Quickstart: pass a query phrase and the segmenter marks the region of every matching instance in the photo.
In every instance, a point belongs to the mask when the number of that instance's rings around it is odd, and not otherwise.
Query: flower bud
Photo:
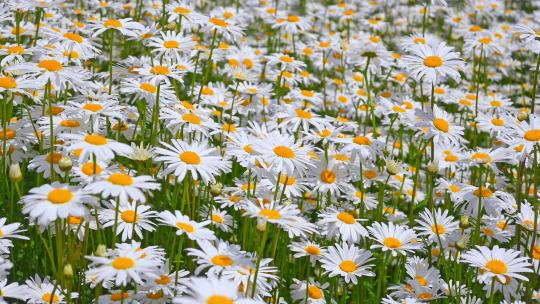
[[[256,229],[260,232],[262,232],[266,231],[267,223],[268,222],[264,219],[257,219]]]
[[[219,183],[212,184],[210,188],[210,192],[213,196],[217,196],[221,194],[223,187],[223,185],[222,184],[218,182]]]
[[[470,223],[469,221],[469,217],[465,215],[462,215],[460,219],[460,221],[459,225],[461,229],[465,229],[469,227]]]
[[[427,167],[427,169],[429,173],[436,174],[439,170],[438,161],[435,160],[435,161],[430,162]]]
[[[399,174],[402,170],[401,165],[397,162],[391,159],[387,159],[386,162],[386,170],[390,175],[394,175]]]
[[[73,164],[72,163],[71,157],[63,155],[65,156],[62,156],[58,163],[59,167],[63,172],[67,172],[71,170]]]
[[[528,113],[523,111],[519,111],[517,117],[517,118],[519,121],[523,121],[528,119],[529,115]]]
[[[175,30],[177,25],[175,22],[171,22],[166,25],[167,29],[171,30]]]
[[[282,202],[283,205],[291,205],[293,203],[292,200],[288,199],[284,199]]]
[[[22,173],[20,167],[18,163],[10,165],[9,170],[9,175],[10,181],[14,182],[16,183],[21,181],[22,179]]]
[[[97,248],[94,253],[97,256],[101,257],[105,257],[107,254],[107,249],[105,245],[103,244],[99,244],[97,247]]]
[[[463,234],[460,239],[456,242],[456,248],[460,250],[462,250],[467,249],[470,238],[471,237],[467,234]]]
[[[73,269],[71,264],[66,264],[63,269],[63,275],[67,277],[72,277],[73,275]]]

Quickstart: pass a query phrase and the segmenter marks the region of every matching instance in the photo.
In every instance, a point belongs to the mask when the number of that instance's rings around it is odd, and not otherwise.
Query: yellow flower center
[[[378,174],[375,170],[365,170],[363,174],[365,178],[371,179],[375,178],[379,175]]]
[[[176,227],[180,229],[185,231],[186,232],[190,233],[194,232],[195,228],[190,224],[181,222],[177,222],[176,225]]]
[[[190,113],[187,113],[182,115],[182,119],[192,124],[198,125],[202,122],[201,121],[200,117],[194,114]]]
[[[81,170],[85,175],[90,176],[94,175],[95,174],[99,174],[102,172],[102,168],[98,165],[92,162],[89,162],[82,165]]]
[[[443,226],[439,224],[436,224],[431,227],[432,232],[438,235],[444,234],[445,233],[445,229],[444,226]]]
[[[109,19],[104,22],[104,26],[108,28],[118,28],[122,27],[122,22],[116,19]]]
[[[51,191],[50,191],[47,197],[47,198],[51,203],[56,204],[64,204],[70,202],[73,197],[73,193],[68,189],[64,188],[58,188]]]
[[[164,41],[163,44],[164,47],[167,48],[172,49],[170,48],[176,49],[174,48],[179,48],[180,45],[178,41],[172,40],[166,40],[168,41]]]
[[[50,163],[57,164],[58,164],[61,158],[62,158],[62,154],[58,152],[52,152],[54,153],[49,153],[46,158],[46,161]]]
[[[213,17],[209,19],[209,23],[210,22],[215,25],[221,27],[226,28],[228,27],[228,23],[224,20],[219,18]]]
[[[68,33],[70,32],[63,34],[63,37],[76,42],[78,43],[82,43],[83,41],[83,37],[75,33]]]
[[[487,153],[479,152],[477,152],[471,155],[471,160],[477,161],[483,163],[488,163],[492,160],[491,156]]]
[[[435,118],[433,121],[433,125],[439,130],[446,133],[447,132],[449,131],[449,123],[445,119],[439,118]]]
[[[418,44],[426,44],[426,39],[422,37],[416,37],[414,40],[415,43]]]
[[[275,146],[277,147],[273,148],[273,152],[278,156],[282,157],[283,158],[294,158],[295,156],[295,152],[291,149],[285,146]]]
[[[280,61],[288,63],[291,63],[295,60],[291,57],[286,55],[283,55],[279,57]]]
[[[295,15],[288,15],[287,19],[289,23],[290,22],[295,23],[300,21],[302,19],[299,16]]]
[[[156,300],[160,299],[164,296],[163,289],[162,291],[161,289],[156,292],[150,292],[146,293],[146,297],[152,300]]]
[[[533,129],[526,132],[525,131],[524,138],[528,141],[540,141],[540,129]]]
[[[127,210],[123,212],[122,211],[121,217],[124,222],[131,223],[135,223],[137,222],[139,217],[135,211],[133,210]]]
[[[233,265],[234,262],[233,261],[229,256],[225,255],[217,255],[211,258],[211,260],[212,264],[224,267]]]
[[[415,279],[419,284],[419,285],[424,286],[428,285],[427,284],[427,280],[424,277],[420,276],[416,276]]]
[[[144,82],[146,83],[141,83],[139,86],[140,89],[153,94],[156,93],[157,89],[156,86],[153,85],[149,83]]]
[[[389,248],[394,249],[400,248],[402,245],[401,241],[398,239],[394,237],[388,237],[383,240],[384,245]]]
[[[170,73],[170,71],[168,67],[166,66],[162,66],[158,65],[153,67],[152,67],[150,71],[152,74],[159,75],[169,75]]]
[[[42,68],[50,72],[56,72],[62,70],[63,68],[62,64],[59,61],[51,59],[52,60],[42,60],[39,62],[37,66],[40,68]]]
[[[213,295],[209,297],[208,297],[206,301],[206,304],[234,304],[234,302],[230,297],[222,295]]]
[[[48,292],[43,294],[42,299],[45,303],[56,303],[60,301],[59,297],[55,294],[54,295]]]
[[[112,267],[118,270],[124,270],[129,269],[135,266],[135,262],[132,258],[126,257],[116,257],[112,262]]]
[[[103,136],[95,134],[89,134],[91,135],[86,135],[84,139],[87,143],[89,143],[93,145],[103,145],[107,144],[107,138]]]
[[[325,170],[321,172],[320,177],[322,182],[329,184],[334,183],[336,179],[336,175],[333,171],[329,170]]]
[[[95,103],[88,103],[83,106],[83,109],[93,112],[97,112],[103,109],[103,106],[101,104]]]
[[[492,124],[496,126],[504,126],[504,120],[503,120],[499,118],[493,118],[491,121]]]
[[[176,7],[174,10],[175,13],[184,15],[187,14],[191,13],[192,12],[191,9],[190,9],[186,7]]]
[[[301,109],[297,109],[295,110],[297,117],[305,119],[310,119],[312,118],[312,114],[311,113]]]
[[[281,215],[279,211],[278,210],[268,209],[262,209],[259,213],[259,215],[263,216],[269,219],[276,220],[281,218]]]
[[[338,219],[342,222],[350,225],[356,223],[356,221],[354,217],[350,214],[346,212],[341,212],[337,215],[337,219]]]
[[[156,278],[155,283],[161,285],[165,285],[171,282],[171,280],[169,276],[167,275],[162,275],[157,279]]]
[[[8,47],[7,52],[8,50],[8,54],[20,54],[18,55],[24,54],[25,50],[23,46],[18,45],[14,46]]]
[[[213,221],[219,224],[223,223],[223,219],[221,215],[217,214],[212,214],[212,221]]]
[[[63,120],[60,122],[60,126],[69,128],[73,128],[78,127],[80,126],[80,122],[76,120]]]
[[[248,144],[244,146],[243,149],[245,152],[250,154],[254,152],[253,146],[252,144]]]
[[[17,84],[14,78],[10,77],[0,77],[0,87],[6,89],[12,89],[17,87]]]
[[[133,179],[130,175],[123,173],[113,173],[108,177],[108,181],[113,184],[115,185],[124,186],[128,186],[133,184]]]
[[[129,298],[129,293],[125,292],[116,292],[118,293],[113,293],[110,295],[110,299],[113,301],[122,301],[120,300],[125,299]]]
[[[476,189],[473,193],[475,196],[484,198],[488,198],[493,196],[493,195],[492,191],[488,188],[482,186],[482,187]]]
[[[349,273],[354,272],[357,268],[357,266],[355,262],[351,260],[344,260],[339,264],[339,268],[343,271]]]
[[[310,298],[315,299],[320,299],[323,297],[323,293],[321,289],[318,287],[314,285],[310,285],[307,289],[308,295]]]
[[[443,65],[443,60],[441,57],[437,56],[429,56],[424,59],[424,65],[431,68],[435,68],[439,67]]]
[[[492,273],[497,274],[503,274],[507,272],[508,268],[506,264],[501,260],[495,259],[493,259],[487,262],[485,267]]]
[[[190,151],[186,151],[181,153],[180,154],[180,160],[187,164],[192,165],[198,165],[201,163],[201,159],[199,155],[197,153]]]
[[[320,251],[321,252],[319,247],[313,245],[309,245],[304,248],[305,252],[306,252],[311,255],[320,255]]]
[[[362,136],[356,136],[353,138],[353,142],[359,145],[370,145],[371,143],[370,139],[368,137]]]

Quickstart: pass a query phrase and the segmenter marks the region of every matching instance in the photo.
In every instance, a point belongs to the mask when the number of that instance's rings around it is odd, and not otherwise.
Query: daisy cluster
[[[469,303],[531,303],[540,300],[540,106],[537,99],[540,64],[540,0],[410,0],[330,1],[284,0],[2,0],[0,8],[0,303],[163,303],[200,304]]]

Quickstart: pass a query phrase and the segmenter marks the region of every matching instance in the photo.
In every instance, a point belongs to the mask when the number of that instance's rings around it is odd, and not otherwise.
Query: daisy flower
[[[185,295],[174,298],[174,303],[191,304],[198,304],[202,303],[213,304],[223,303],[234,304],[259,304],[263,302],[247,299],[243,297],[243,293],[238,291],[238,286],[235,282],[223,277],[220,278],[213,274],[209,273],[206,277],[192,277],[187,284],[188,289]]]
[[[156,261],[147,257],[146,253],[142,250],[128,246],[129,248],[124,248],[123,250],[119,248],[111,252],[110,255],[104,257],[94,256],[86,256],[87,259],[91,261],[90,269],[86,271],[86,276],[95,277],[97,282],[107,281],[111,280],[118,286],[125,286],[132,280],[139,284],[143,283],[142,277],[148,272],[152,272],[158,265]]]
[[[206,240],[202,240],[198,242],[200,249],[190,248],[187,249],[188,255],[195,257],[196,261],[199,265],[194,272],[197,275],[208,268],[207,273],[213,273],[218,274],[228,267],[234,267],[238,265],[240,260],[243,256],[240,250],[240,247],[236,245],[232,245],[222,241],[217,241],[215,245]]]
[[[115,220],[117,217],[117,226],[116,231],[118,235],[122,234],[122,242],[133,238],[133,233],[134,231],[141,240],[143,237],[142,231],[147,231],[151,232],[155,230],[155,225],[151,220],[156,216],[157,212],[150,210],[151,207],[146,205],[140,205],[136,202],[126,203],[120,203],[118,206],[118,215],[116,211],[116,203],[112,201],[106,203],[106,208],[101,210],[99,219],[102,223],[103,228],[111,227],[115,225]]]
[[[525,273],[534,272],[530,267],[531,265],[526,257],[521,257],[522,253],[513,249],[504,249],[496,245],[492,248],[485,246],[478,246],[474,249],[467,251],[461,255],[461,261],[481,270],[479,278],[482,282],[489,282],[491,278],[495,278],[502,282],[506,282],[506,276],[519,280],[528,281],[528,278],[523,275]]]
[[[328,247],[326,252],[321,259],[322,268],[326,271],[324,272],[331,277],[339,276],[343,277],[346,283],[350,283],[357,284],[357,277],[370,276],[376,276],[370,270],[373,265],[367,263],[373,260],[371,253],[365,249],[360,249],[354,245],[348,245],[344,243]]]
[[[459,143],[464,141],[463,137],[464,133],[464,128],[460,126],[456,125],[452,122],[453,118],[450,114],[435,105],[432,111],[427,112],[423,112],[420,110],[416,110],[416,114],[421,122],[416,123],[416,127],[420,128],[425,138],[432,138],[435,143]]]
[[[145,193],[150,196],[151,194],[150,190],[155,190],[160,188],[160,184],[154,182],[154,179],[150,176],[145,175],[137,176],[131,176],[130,174],[122,172],[113,172],[107,176],[103,176],[103,180],[97,180],[89,184],[85,189],[95,194],[99,194],[104,198],[110,197],[119,199],[120,203],[127,203],[131,200],[135,200],[144,203],[146,199]]]
[[[89,134],[62,134],[62,138],[67,140],[68,144],[68,150],[73,151],[80,151],[79,160],[84,161],[90,160],[94,157],[99,161],[108,161],[114,158],[115,154],[124,155],[129,155],[132,151],[131,147],[125,144],[117,142],[102,135],[94,133]]]
[[[216,239],[214,232],[204,227],[211,223],[209,220],[199,223],[191,220],[188,216],[184,215],[176,209],[174,214],[169,211],[162,211],[159,215],[158,220],[165,225],[177,228],[176,233],[178,235],[186,234],[191,240],[195,240],[199,241],[206,240],[212,240]]]
[[[417,44],[410,47],[411,56],[403,56],[402,61],[405,67],[410,71],[411,75],[421,81],[423,80],[432,83],[439,83],[442,79],[444,77],[448,76],[455,79],[460,78],[459,70],[464,67],[464,63],[457,52],[454,52],[452,47],[447,46],[445,42],[441,42],[430,45]]]
[[[375,222],[371,227],[367,227],[370,233],[370,238],[377,242],[370,247],[373,248],[381,248],[383,252],[390,251],[393,256],[397,256],[398,253],[405,255],[408,253],[421,248],[421,244],[418,243],[416,236],[413,230],[401,225],[396,225],[392,222],[384,223]]]
[[[222,159],[215,148],[210,148],[203,142],[189,144],[180,140],[172,140],[170,144],[162,142],[163,148],[159,147],[155,149],[156,156],[155,161],[162,161],[168,165],[164,170],[163,174],[173,173],[181,182],[185,177],[189,172],[194,180],[200,179],[205,183],[214,182],[216,175],[223,171],[227,171],[230,165],[228,161]]]
[[[289,246],[292,252],[294,252],[293,257],[297,259],[303,257],[308,257],[313,266],[317,260],[318,261],[327,250],[316,243],[305,240],[302,241],[294,242],[290,242]]]
[[[437,209],[434,215],[430,211],[426,210],[419,214],[419,218],[415,221],[421,226],[414,228],[419,232],[418,235],[421,236],[426,236],[430,242],[437,242],[440,240],[442,242],[446,241],[446,238],[450,236],[455,231],[459,228],[459,223],[455,220],[453,216],[449,214],[448,210]]]
[[[96,37],[109,29],[119,31],[123,35],[133,37],[138,37],[138,31],[144,30],[144,26],[138,22],[134,21],[130,18],[124,18],[122,19],[104,19],[96,21],[92,26],[92,31],[94,31],[92,36]]]
[[[81,189],[76,187],[56,182],[44,185],[30,189],[28,194],[21,198],[23,205],[22,213],[28,214],[31,222],[36,221],[43,227],[54,221],[58,218],[65,219],[69,216],[84,216],[86,209],[84,205],[86,203],[94,204],[96,200],[93,196],[89,195],[87,191]]]
[[[318,223],[327,231],[327,237],[332,238],[338,235],[341,240],[353,244],[358,242],[361,237],[368,237],[368,232],[351,213],[338,210],[331,208],[319,215],[320,219]]]
[[[27,230],[18,228],[22,225],[16,222],[6,225],[7,218],[3,217],[4,218],[0,218],[0,253],[4,252],[5,253],[9,253],[9,248],[13,246],[12,242],[10,238],[25,240],[29,239],[28,237],[18,234]]]
[[[177,60],[181,58],[184,53],[188,53],[195,48],[196,44],[192,37],[182,35],[171,31],[165,32],[160,32],[161,37],[156,37],[152,38],[148,43],[149,47],[153,48],[152,52],[157,54],[160,57],[164,56],[167,58],[173,58]]]
[[[295,142],[294,137],[275,132],[268,135],[263,142],[262,140],[256,142],[254,149],[261,154],[262,159],[269,163],[270,168],[269,169],[279,173],[283,172],[289,175],[294,175],[297,173],[301,173],[310,167],[312,167],[308,154],[310,150],[309,146],[304,146],[299,142]]]

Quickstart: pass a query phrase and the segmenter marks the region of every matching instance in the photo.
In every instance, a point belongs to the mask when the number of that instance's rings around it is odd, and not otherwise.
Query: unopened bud
[[[257,219],[256,229],[260,232],[262,232],[266,231],[267,223],[268,222],[264,219]]]
[[[22,173],[20,167],[18,163],[10,165],[9,170],[9,175],[10,181],[14,182],[16,183],[21,181],[22,179]]]
[[[217,196],[221,194],[223,187],[223,185],[222,184],[218,182],[219,183],[212,184],[210,188],[210,192],[213,196]]]
[[[170,30],[174,30],[176,28],[177,24],[175,22],[171,22],[167,24],[166,27]]]
[[[66,264],[63,269],[63,275],[67,277],[72,277],[73,275],[73,269],[71,264]]]
[[[439,170],[438,161],[433,161],[428,164],[427,169],[429,173],[436,174]]]
[[[399,174],[402,170],[401,165],[397,162],[391,159],[387,159],[386,162],[386,170],[390,175],[394,175]]]
[[[59,167],[63,172],[67,172],[71,170],[73,164],[71,158],[68,156],[62,156],[58,163]]]
[[[462,250],[466,249],[468,246],[469,241],[470,237],[468,234],[463,234],[459,240],[457,241],[456,246],[457,249]]]
[[[283,205],[291,205],[293,203],[292,200],[288,199],[284,199],[282,202]]]
[[[521,111],[519,112],[518,113],[517,118],[519,121],[523,121],[528,119],[529,115],[527,112]]]
[[[94,253],[97,256],[101,257],[105,257],[107,254],[107,249],[105,245],[103,244],[99,244],[97,247],[97,248]]]
[[[460,221],[459,225],[461,229],[465,229],[469,227],[470,223],[469,221],[469,217],[465,215],[462,215],[460,219]]]

